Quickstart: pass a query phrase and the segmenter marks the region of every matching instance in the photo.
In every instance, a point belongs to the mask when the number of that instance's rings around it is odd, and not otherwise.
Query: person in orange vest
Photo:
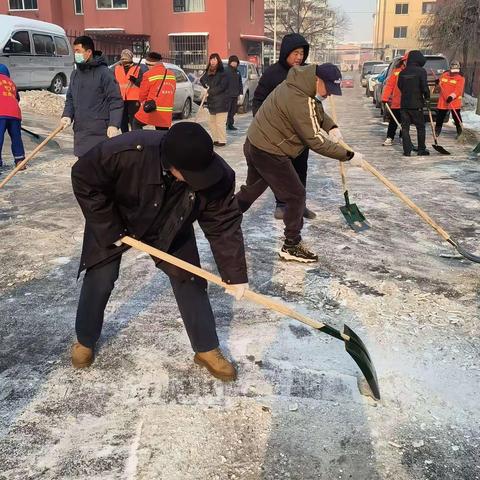
[[[458,137],[462,132],[462,123],[461,111],[465,85],[465,79],[460,70],[460,63],[457,61],[451,61],[450,70],[443,73],[438,80],[440,90],[440,94],[437,106],[437,111],[435,131],[438,137],[441,133],[443,124],[449,110],[452,110],[452,115],[456,128]]]
[[[134,129],[141,129],[147,125],[154,125],[156,130],[168,130],[172,123],[174,99],[176,87],[176,81],[174,73],[163,65],[161,55],[155,52],[151,52],[147,55],[146,62],[149,71],[144,74],[140,87],[139,95],[140,107],[135,116]]]
[[[405,63],[407,58],[406,55],[399,59],[392,73],[386,81],[382,96],[382,103],[388,103],[395,118],[390,115],[390,119],[387,131],[387,137],[382,146],[392,146],[395,136],[397,128],[397,123],[395,117],[400,123],[401,117],[401,93],[398,87],[398,80],[400,72],[405,68]]]
[[[25,151],[21,136],[21,112],[19,104],[19,97],[16,85],[10,78],[10,73],[6,65],[0,63],[0,167],[4,167],[1,155],[4,140],[5,132],[9,133],[11,140],[11,148],[15,164],[17,164],[25,158]]]
[[[142,64],[133,64],[133,54],[129,49],[124,49],[121,53],[120,61],[115,68],[115,76],[120,88],[122,98],[124,102],[124,107],[121,128],[122,133],[128,132],[130,126],[133,130],[133,121],[140,105],[139,100],[139,88],[144,74],[147,70],[146,66]]]

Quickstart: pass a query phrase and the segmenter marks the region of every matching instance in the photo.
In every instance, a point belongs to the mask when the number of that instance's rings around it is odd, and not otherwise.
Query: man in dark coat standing
[[[227,130],[234,131],[238,129],[234,125],[234,117],[237,112],[238,97],[243,93],[243,88],[242,77],[238,67],[240,63],[239,59],[235,54],[229,57],[227,70],[226,71],[228,79],[228,85],[227,94],[229,103],[227,121]]]
[[[405,69],[399,74],[398,87],[401,93],[401,111],[402,139],[404,156],[410,156],[413,149],[410,134],[410,125],[414,124],[417,130],[418,144],[417,156],[422,156],[429,155],[429,151],[426,148],[426,132],[424,114],[423,110],[425,105],[429,106],[430,92],[428,85],[427,72],[423,67],[426,63],[426,59],[422,53],[416,49],[408,53],[407,65]]]
[[[118,276],[122,253],[129,248],[120,241],[126,235],[139,239],[192,264],[201,266],[192,224],[197,220],[209,242],[222,279],[229,285],[226,291],[240,300],[248,286],[243,237],[241,229],[242,216],[234,196],[235,173],[222,158],[215,154],[210,136],[200,125],[190,122],[180,122],[167,131],[133,131],[99,144],[78,160],[72,169],[73,190],[86,219],[86,223],[80,271],[86,270],[79,301],[76,322],[77,341],[72,348],[72,362],[75,368],[89,367],[93,362],[95,345],[101,334],[105,308]],[[223,380],[236,379],[235,367],[224,358],[220,349],[213,315],[209,300],[206,281],[164,262],[156,261],[157,265],[169,276],[173,291],[193,349],[195,363],[206,367],[212,375]]]
[[[73,121],[74,139],[74,154],[79,157],[83,155],[100,142],[106,139],[120,134],[123,112],[123,101],[118,84],[108,66],[105,58],[101,53],[94,50],[93,40],[87,36],[82,36],[75,39],[74,46],[76,69],[72,72],[61,123],[64,127],[68,127]]]
[[[305,65],[309,52],[309,44],[302,35],[296,33],[292,33],[284,36],[282,40],[279,57],[278,61],[266,69],[260,79],[254,94],[252,105],[254,117],[264,101],[277,86],[285,80],[291,67]],[[309,149],[307,148],[297,157],[292,160],[294,168],[297,173],[302,184],[306,188],[308,163]],[[275,218],[280,220],[284,218],[285,204],[276,198]],[[308,219],[312,219],[316,218],[316,214],[305,206],[304,217]]]

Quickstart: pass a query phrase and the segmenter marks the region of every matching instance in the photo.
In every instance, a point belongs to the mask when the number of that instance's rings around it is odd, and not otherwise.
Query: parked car
[[[366,75],[367,84],[366,87],[366,97],[373,97],[374,87],[378,76],[382,74],[390,66],[386,62],[381,64],[377,64],[372,67],[370,74]]]
[[[64,29],[57,25],[41,21],[8,15],[0,15],[0,63],[4,64],[9,68],[12,79],[16,84],[19,90],[34,89],[48,89],[55,93],[60,94],[68,83],[73,67],[74,59],[72,49],[66,36]]]
[[[341,88],[352,88],[354,87],[354,83],[353,78],[352,76],[344,76],[342,79],[341,84]]]
[[[367,81],[366,76],[371,74],[372,72],[372,67],[375,65],[382,64],[385,62],[374,60],[376,61],[370,61],[364,62],[364,63],[361,68],[361,71],[360,78],[362,88],[367,86]]]
[[[432,113],[435,118],[436,114],[436,106],[438,102],[440,92],[438,87],[435,82],[440,76],[444,72],[449,69],[449,61],[442,55],[426,55],[426,63],[424,67],[427,72],[428,83],[431,97]],[[397,57],[390,63],[387,74],[387,79],[391,74],[400,57]],[[383,104],[380,104],[381,114],[385,120],[389,118],[388,111],[383,108]],[[378,93],[381,99],[383,92],[383,85]],[[427,116],[428,113],[425,108],[425,113]]]
[[[194,88],[192,83],[187,75],[182,68],[174,64],[163,62],[163,65],[174,73],[176,81],[176,89],[174,99],[173,115],[185,119],[189,118],[191,116],[194,99]],[[115,66],[119,64],[119,61],[109,66],[110,69],[114,70]],[[134,59],[134,63],[138,63],[139,58]],[[146,60],[142,59],[142,64],[144,64]]]

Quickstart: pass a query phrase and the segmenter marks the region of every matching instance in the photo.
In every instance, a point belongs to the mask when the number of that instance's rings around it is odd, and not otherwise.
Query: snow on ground
[[[303,313],[341,329],[347,323],[365,341],[377,370],[382,396],[379,403],[361,395],[357,384],[362,376],[340,342],[296,322],[246,302],[235,302],[218,287],[209,288],[222,347],[238,366],[240,376],[234,384],[223,384],[193,364],[191,351],[166,277],[154,268],[148,256],[130,250],[124,257],[120,277],[106,311],[105,325],[95,364],[86,371],[73,371],[68,357],[80,284],[75,281],[83,229],[82,216],[70,189],[69,174],[73,162],[71,129],[58,135],[62,150],[46,149],[0,193],[0,480],[46,479],[278,480],[479,480],[480,433],[479,266],[463,259],[367,172],[347,168],[350,196],[366,216],[372,229],[357,235],[346,226],[338,208],[343,203],[337,162],[311,154],[307,202],[319,217],[305,224],[304,239],[321,256],[318,264],[306,266],[279,261],[275,251],[281,246],[282,224],[274,219],[272,193],[265,194],[243,218],[251,289],[283,301]],[[472,146],[456,143],[454,127],[446,126],[441,143],[455,155],[402,158],[400,145],[381,147],[386,129],[376,111],[358,88],[346,91],[336,105],[344,137],[463,244],[478,255],[480,176],[478,160],[470,154]],[[219,151],[236,170],[238,185],[245,179],[246,167],[242,147],[251,116],[238,116],[239,131],[229,135],[229,145]],[[43,134],[53,129],[58,120],[26,114],[27,123]],[[215,272],[215,265],[206,240],[197,229],[203,267]]]

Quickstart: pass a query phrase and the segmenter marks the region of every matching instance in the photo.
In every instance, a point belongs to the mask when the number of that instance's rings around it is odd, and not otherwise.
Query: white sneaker
[[[385,138],[387,139],[383,142],[383,146],[392,146],[393,144],[393,139],[389,138]]]

